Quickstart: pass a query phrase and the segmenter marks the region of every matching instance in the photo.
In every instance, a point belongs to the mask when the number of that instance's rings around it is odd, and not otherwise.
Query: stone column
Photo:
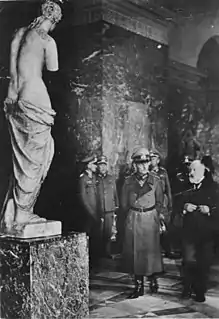
[[[70,87],[68,96],[69,128],[69,133],[77,146],[76,151],[76,157],[80,157],[80,153],[85,153],[90,151],[103,152],[109,159],[110,171],[117,176],[122,166],[126,164],[130,159],[133,149],[139,145],[156,148],[166,157],[167,153],[167,116],[165,98],[166,100],[166,69],[168,62],[168,36],[169,24],[165,18],[170,14],[155,7],[146,6],[144,1],[93,1],[75,1],[75,14],[71,21],[72,27],[69,33],[72,37],[65,40],[61,37],[62,29],[57,37],[60,41],[59,47],[63,49],[61,53],[61,61],[65,74],[68,73],[68,80]]]
[[[26,318],[30,319],[47,318],[85,318],[88,314],[89,292],[89,275],[87,238],[85,234],[72,233],[67,236],[60,236],[41,239],[24,240],[4,238],[0,237],[0,263],[1,285],[1,318]]]

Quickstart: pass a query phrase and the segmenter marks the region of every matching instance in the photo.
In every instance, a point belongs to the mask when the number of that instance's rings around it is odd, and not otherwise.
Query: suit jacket
[[[185,194],[183,199],[183,203],[190,203],[196,205],[205,205],[209,206],[210,210],[210,215],[205,214],[201,213],[198,209],[192,212],[188,212],[184,215],[183,220],[183,231],[184,239],[193,241],[198,240],[205,240],[210,239],[213,233],[217,228],[218,221],[218,217],[216,188],[214,183],[211,179],[206,178],[198,185],[193,185],[193,189]]]

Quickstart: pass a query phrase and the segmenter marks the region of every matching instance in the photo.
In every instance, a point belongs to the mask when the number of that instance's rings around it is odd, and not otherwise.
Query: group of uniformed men
[[[85,169],[80,178],[80,198],[88,214],[90,221],[86,230],[90,238],[90,261],[92,266],[102,255],[109,256],[111,252],[110,246],[112,234],[112,228],[115,221],[115,214],[123,214],[124,219],[122,242],[122,266],[124,271],[134,275],[135,289],[129,298],[136,298],[144,294],[144,277],[148,278],[150,293],[156,293],[158,289],[157,275],[163,271],[163,266],[161,250],[161,224],[168,226],[172,208],[172,202],[171,189],[166,169],[160,166],[160,156],[158,152],[150,152],[145,148],[139,148],[132,155],[132,173],[125,178],[119,200],[118,198],[115,179],[108,173],[106,156],[97,157],[93,155],[84,159]],[[212,240],[212,227],[215,223],[216,210],[215,205],[216,201],[214,183],[209,177],[207,167],[198,159],[191,164],[189,176],[189,182],[192,190],[186,194],[181,214],[183,219],[183,287],[182,298],[189,298],[194,295],[195,300],[201,302],[205,301],[206,283],[209,266],[209,260],[208,256]],[[172,248],[168,239],[163,247],[168,256]]]
[[[160,156],[158,152],[150,152],[144,148],[139,148],[133,153],[132,158],[134,170],[130,176],[126,177],[121,194],[121,198],[118,197],[115,179],[108,172],[108,161],[105,155],[97,158],[94,154],[82,160],[85,165],[84,171],[80,178],[80,197],[89,218],[86,230],[90,238],[90,259],[91,265],[95,264],[100,256],[110,256],[111,252],[111,245],[112,229],[116,214],[123,214],[125,222],[123,236],[123,253],[124,259],[128,258],[124,265],[135,268],[138,263],[135,259],[135,254],[131,251],[134,244],[136,250],[146,242],[148,243],[144,248],[140,248],[140,263],[145,269],[136,270],[132,269],[138,279],[138,273],[140,270],[141,282],[141,294],[143,289],[142,276],[151,276],[151,290],[157,290],[157,282],[154,273],[161,271],[162,265],[160,247],[160,219],[164,219],[167,224],[172,205],[172,201],[170,185],[167,172],[164,168],[160,166]],[[130,215],[134,218],[135,214],[137,219],[130,221],[131,225],[128,225]],[[139,284],[136,289],[133,296],[139,295]],[[137,220],[139,225],[139,230],[133,225]],[[131,235],[128,233],[131,227]],[[148,259],[146,263],[143,259]]]

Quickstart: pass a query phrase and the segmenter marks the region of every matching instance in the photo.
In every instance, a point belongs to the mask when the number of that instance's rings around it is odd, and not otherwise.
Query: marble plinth
[[[85,233],[71,233],[67,235],[38,239],[21,239],[6,237],[0,237],[0,263],[1,285],[1,318],[26,318],[30,319],[47,318],[85,318],[88,314],[89,290],[89,277],[87,237]]]
[[[50,221],[44,220],[46,221],[40,221],[32,223],[22,225],[12,229],[11,231],[5,230],[5,234],[4,231],[0,231],[0,236],[5,237],[9,237],[7,236],[14,237],[23,239],[34,238],[61,235],[62,229],[62,223],[59,221]]]

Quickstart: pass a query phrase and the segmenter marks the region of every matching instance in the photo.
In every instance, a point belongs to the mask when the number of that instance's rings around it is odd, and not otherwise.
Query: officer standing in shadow
[[[150,152],[151,162],[151,171],[157,175],[160,179],[161,181],[164,199],[163,203],[162,212],[162,216],[167,229],[161,236],[161,243],[163,250],[164,248],[165,256],[170,258],[173,257],[173,253],[171,249],[171,244],[170,235],[168,230],[170,222],[172,210],[172,197],[171,188],[167,171],[165,168],[160,165],[160,161],[161,157],[159,153],[156,151],[152,151]]]
[[[85,165],[84,172],[80,175],[79,184],[79,197],[87,219],[85,223],[84,229],[89,236],[89,249],[90,267],[93,268],[99,265],[98,264],[100,253],[101,219],[98,214],[97,207],[97,183],[96,179],[97,159],[96,155],[92,155],[84,158],[81,162]]]
[[[104,257],[111,257],[111,241],[113,225],[115,224],[116,215],[115,214],[118,208],[119,204],[116,186],[115,179],[113,176],[108,173],[108,161],[106,156],[103,155],[98,158],[97,163],[97,181],[98,213],[101,217],[102,223],[102,238],[103,250],[102,252]]]

